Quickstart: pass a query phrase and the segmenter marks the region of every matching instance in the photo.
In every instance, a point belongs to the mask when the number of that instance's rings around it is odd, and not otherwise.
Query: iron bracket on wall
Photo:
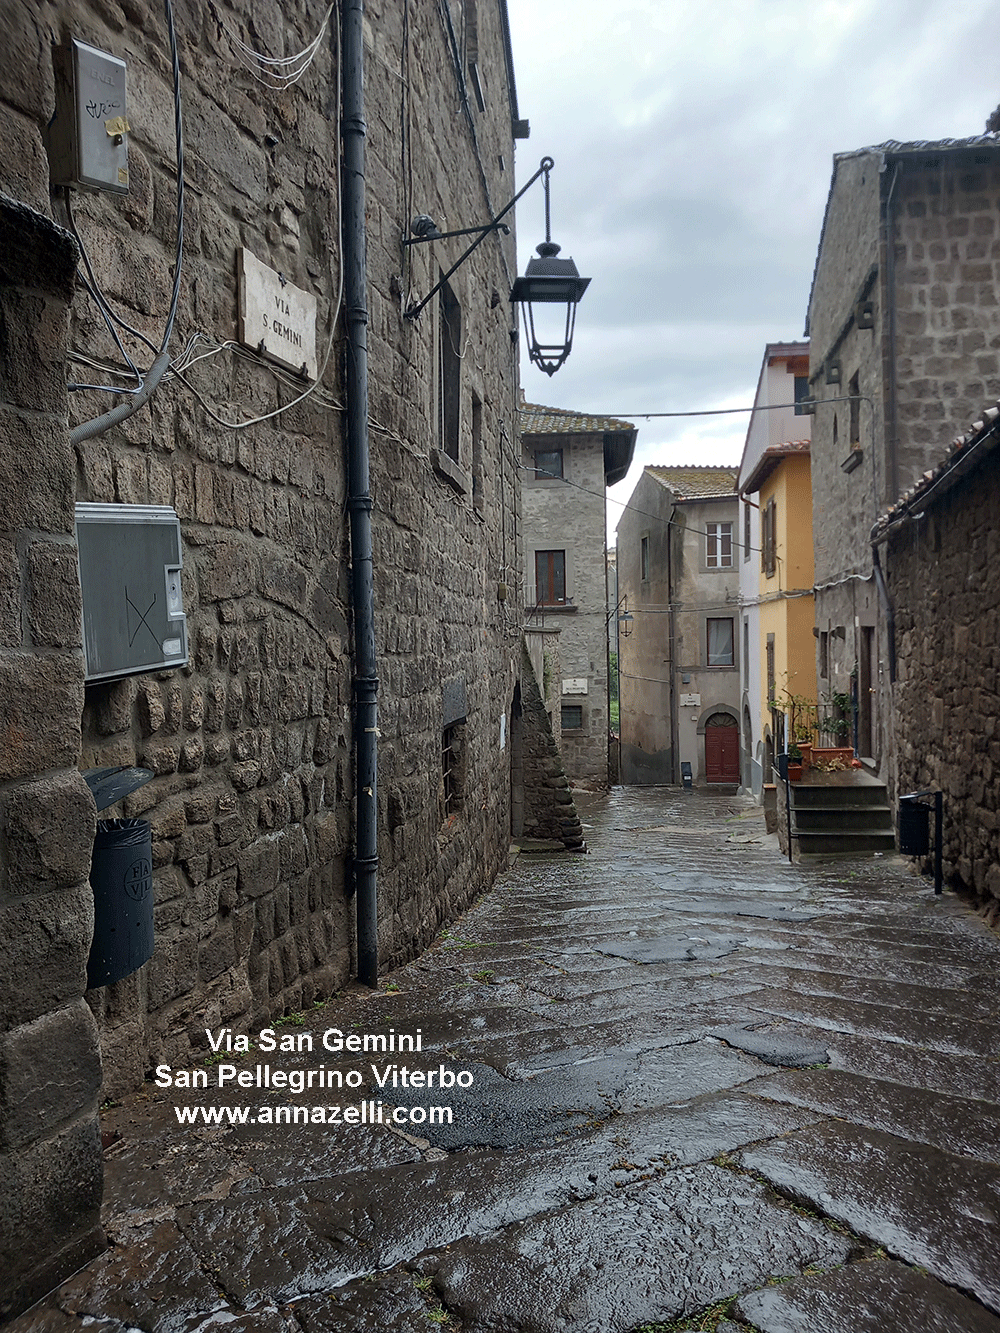
[[[403,245],[418,244],[460,235],[477,235],[475,240],[419,303],[411,304],[404,313],[406,318],[414,320],[457,270],[488,236],[497,231],[509,232],[509,228],[501,221],[533,184],[554,166],[554,159],[544,156],[539,168],[521,189],[492,221],[483,226],[442,233],[434,226],[421,228],[423,233],[404,238]],[[422,222],[426,215],[421,215],[417,222]]]

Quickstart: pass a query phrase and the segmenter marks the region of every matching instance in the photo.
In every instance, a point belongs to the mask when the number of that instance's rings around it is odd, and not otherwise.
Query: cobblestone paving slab
[[[740,1153],[742,1165],[765,1176],[780,1192],[804,1201],[911,1264],[920,1265],[942,1281],[969,1292],[989,1308],[1000,1313],[1000,1168],[846,1123],[836,1122],[812,1128]]]
[[[960,1017],[910,1011],[901,1006],[892,1006],[762,987],[753,993],[753,1006],[761,1012],[820,1027],[935,1049],[944,1052],[995,1059],[1000,1057],[1000,1037],[995,1026],[964,1020]]]
[[[863,1311],[882,1309],[879,1333],[995,1333],[1000,1245],[1000,1066],[995,1017],[1000,990],[1000,941],[950,893],[939,899],[895,857],[788,866],[745,799],[715,794],[632,789],[581,799],[591,855],[520,857],[512,871],[420,958],[384,978],[378,993],[354,986],[280,1032],[422,1033],[421,1055],[387,1058],[427,1072],[443,1064],[475,1074],[474,1087],[452,1096],[452,1126],[275,1125],[255,1113],[283,1102],[345,1106],[374,1091],[374,1072],[363,1058],[363,1088],[308,1093],[217,1086],[218,1061],[205,1051],[210,1088],[175,1093],[149,1086],[102,1116],[108,1143],[104,1219],[114,1246],[9,1328],[23,1333],[423,1333],[436,1325],[455,1333],[626,1333],[743,1296],[719,1329],[750,1319],[766,1333],[868,1333]],[[247,1122],[179,1126],[171,1104],[252,1112]],[[272,1068],[337,1068],[339,1057],[317,1050],[265,1057]],[[424,1087],[377,1090],[387,1107],[442,1101]],[[775,1071],[774,1056],[828,1066]],[[232,1065],[251,1071],[263,1056],[249,1052]],[[845,1310],[857,1324],[833,1322]]]
[[[873,979],[854,975],[791,966],[784,958],[779,962],[759,962],[751,969],[728,969],[727,979],[736,980],[741,976],[771,988],[783,988],[810,996],[848,999],[852,1002],[900,1008],[989,1026],[997,1010],[996,1000],[992,994],[982,995],[974,991],[948,988],[937,978],[927,985]]]
[[[787,1033],[768,1025],[759,1025],[755,1028],[729,1026],[716,1029],[712,1035],[730,1046],[756,1056],[767,1064],[794,1067],[805,1067],[828,1062],[829,1054],[826,1046],[798,1038],[794,1033]]]
[[[877,1079],[866,1078],[840,1070],[828,1069],[820,1071],[805,1071],[757,1081],[752,1087],[755,1094],[841,1117],[860,1125],[1000,1166],[1000,1106]]]
[[[58,1288],[58,1306],[83,1321],[91,1317],[118,1320],[130,1330],[155,1328],[158,1333],[186,1333],[190,1319],[226,1309],[226,1298],[202,1269],[198,1257],[172,1220],[144,1230],[125,1244],[121,1242]],[[19,1321],[24,1329],[34,1329],[30,1313]]]
[[[1000,1321],[983,1307],[929,1277],[894,1261],[876,1261],[854,1264],[820,1276],[794,1279],[788,1283],[739,1297],[734,1312],[764,1333],[884,1333],[885,1328],[909,1328],[920,1333],[1000,1333]]]
[[[677,1172],[650,1184],[510,1228],[496,1236],[452,1246],[434,1275],[444,1306],[472,1333],[500,1333],[513,1328],[548,1333],[570,1329],[584,1333],[623,1333],[645,1321],[678,1317],[773,1275],[796,1274],[811,1264],[831,1265],[845,1261],[850,1245],[821,1224],[771,1204],[758,1183],[708,1165]]]

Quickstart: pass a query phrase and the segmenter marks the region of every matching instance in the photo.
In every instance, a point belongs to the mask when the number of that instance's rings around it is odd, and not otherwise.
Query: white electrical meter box
[[[82,597],[83,637],[87,682],[116,679],[129,675],[183,666],[188,662],[187,630],[181,591],[182,550],[179,519],[172,507],[158,506],[80,503],[76,505],[76,529]]]
[[[128,134],[130,129],[126,114],[126,66],[124,61],[76,39],[71,39],[68,45],[54,48],[56,107],[54,116],[46,131],[51,183],[127,194],[129,186],[128,159]]]

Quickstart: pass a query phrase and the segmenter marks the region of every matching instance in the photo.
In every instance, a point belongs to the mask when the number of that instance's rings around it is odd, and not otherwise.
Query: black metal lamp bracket
[[[509,227],[501,221],[535,182],[544,175],[546,186],[546,212],[548,221],[548,173],[554,165],[552,157],[543,157],[538,170],[491,222],[481,227],[475,227],[431,235],[420,235],[404,238],[404,246],[464,235],[475,235],[476,239],[419,303],[411,304],[404,313],[407,319],[416,319],[425,307],[464,262],[490,234],[500,231],[508,235]]]

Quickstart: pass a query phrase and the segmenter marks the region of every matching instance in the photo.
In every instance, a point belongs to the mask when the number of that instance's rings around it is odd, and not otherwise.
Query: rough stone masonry
[[[13,0],[0,11],[0,190],[3,194],[0,467],[0,877],[6,1004],[1,1007],[3,1258],[21,1304],[44,1279],[49,1259],[92,1238],[100,1180],[94,1111],[102,1065],[105,1097],[136,1086],[154,1063],[196,1058],[209,1028],[302,1009],[350,977],[353,957],[351,635],[343,438],[338,11],[299,82],[282,88],[238,45],[274,58],[305,50],[323,17],[311,0],[176,5],[184,122],[184,242],[171,374],[142,412],[73,451],[66,428],[98,416],[121,397],[65,384],[130,384],[113,326],[138,368],[147,368],[169,317],[177,224],[173,86],[163,5],[152,0]],[[506,863],[510,828],[510,713],[520,675],[516,321],[507,297],[515,267],[514,236],[491,236],[416,321],[404,315],[461,253],[462,240],[403,249],[411,217],[429,211],[444,231],[488,220],[513,196],[513,86],[500,6],[411,6],[368,0],[366,16],[370,407],[375,586],[380,685],[379,946],[386,965],[409,959]],[[191,662],[183,669],[84,687],[73,513],[74,502],[172,505],[181,518]],[[107,815],[148,818],[153,835],[156,950],[149,966],[83,999],[92,907],[86,884],[95,817],[79,769],[139,764],[155,777]],[[55,105],[54,51],[74,36],[127,63],[129,193],[119,196],[73,190],[50,192],[45,132]],[[238,327],[236,254],[243,249],[317,299],[322,385],[296,403],[308,384],[235,343]],[[75,224],[109,317],[76,281]],[[52,1072],[39,1051],[75,1070],[56,1103],[39,1100]],[[485,97],[472,98],[460,52],[475,47]],[[445,789],[442,754],[456,745],[461,785]]]

